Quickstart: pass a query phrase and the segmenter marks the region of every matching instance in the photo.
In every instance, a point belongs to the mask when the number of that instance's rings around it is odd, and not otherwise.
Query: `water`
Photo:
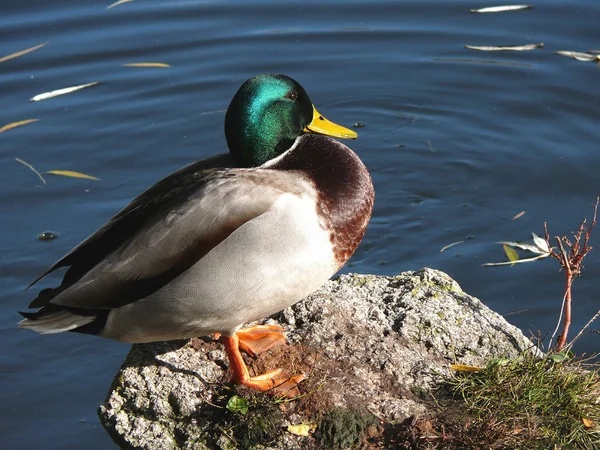
[[[3,2],[0,23],[0,57],[48,41],[49,45],[30,54],[0,64],[2,95],[0,125],[36,117],[41,121],[0,134],[0,224],[0,259],[1,295],[0,334],[5,349],[0,355],[0,431],[2,448],[109,449],[112,443],[99,424],[95,412],[128,349],[126,345],[73,334],[42,336],[15,329],[16,310],[23,309],[35,294],[23,290],[35,276],[102,224],[141,190],[184,164],[224,150],[223,111],[241,82],[256,73],[283,72],[299,80],[324,115],[341,124],[365,123],[358,140],[351,143],[373,174],[377,195],[373,219],[364,242],[345,271],[388,274],[429,266],[449,272],[466,290],[500,313],[523,311],[507,318],[524,330],[548,332],[554,327],[565,283],[554,260],[512,267],[482,268],[481,263],[505,259],[497,240],[525,240],[547,220],[552,234],[563,234],[575,229],[584,216],[590,217],[595,196],[599,194],[600,157],[597,151],[599,99],[597,64],[575,61],[552,53],[557,50],[588,50],[597,45],[600,4],[596,0],[547,1],[530,11],[473,16],[468,9],[491,5],[464,1],[244,1],[138,0],[105,11],[110,1]],[[577,331],[600,306],[597,300],[598,253],[589,254],[584,275],[575,283],[573,330]],[[46,175],[46,185],[14,158],[21,158],[42,172],[55,169],[74,170],[100,177],[98,182]],[[515,45],[544,42],[544,49],[527,52],[484,53],[465,50],[464,45]],[[102,85],[35,104],[27,100],[40,92],[101,80]],[[577,352],[598,350],[597,334],[580,339]],[[172,65],[167,69],[122,67],[131,62],[162,62]],[[57,231],[59,239],[41,243],[35,236],[45,230]],[[440,254],[441,247],[464,239],[462,243]],[[57,277],[41,283],[41,288],[57,282]],[[510,220],[523,209],[523,218]]]

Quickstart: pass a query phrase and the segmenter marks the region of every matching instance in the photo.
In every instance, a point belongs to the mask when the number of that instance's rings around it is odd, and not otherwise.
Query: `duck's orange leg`
[[[230,337],[221,336],[230,364],[232,375],[232,381],[236,384],[242,384],[250,388],[260,391],[270,391],[278,395],[292,397],[300,395],[297,384],[304,379],[304,375],[300,374],[291,376],[282,369],[277,369],[255,377],[250,377],[247,367],[240,352],[240,340],[237,333]]]

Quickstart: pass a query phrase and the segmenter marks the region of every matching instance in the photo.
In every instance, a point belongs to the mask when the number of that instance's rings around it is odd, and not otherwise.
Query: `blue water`
[[[555,325],[565,282],[555,261],[496,268],[482,268],[481,263],[506,259],[498,240],[528,240],[547,220],[552,235],[574,231],[583,217],[590,217],[594,198],[600,194],[598,136],[600,70],[595,63],[584,63],[553,54],[556,50],[586,51],[599,45],[600,3],[595,0],[546,1],[529,11],[474,16],[469,9],[496,4],[461,1],[216,1],[138,0],[106,10],[110,1],[7,1],[0,8],[0,57],[48,41],[47,46],[27,55],[0,64],[1,107],[0,125],[37,117],[40,121],[0,134],[0,308],[0,336],[4,349],[0,356],[0,448],[101,449],[112,447],[95,414],[129,346],[77,334],[42,336],[14,328],[18,315],[36,293],[23,291],[33,278],[98,227],[143,189],[182,165],[224,150],[223,112],[241,82],[258,73],[283,72],[299,80],[325,117],[344,125],[362,122],[358,140],[350,143],[371,170],[377,194],[374,216],[364,242],[345,271],[388,274],[429,266],[448,272],[468,291],[502,314],[526,310],[506,317],[525,331],[548,333]],[[574,286],[573,334],[600,308],[597,296],[600,252],[592,251],[586,260],[586,271]],[[96,176],[100,182],[46,175],[47,185],[14,158],[21,158],[42,172],[57,169],[73,170]],[[483,53],[464,49],[464,45],[516,45],[543,42],[545,48],[526,52]],[[99,80],[100,86],[36,103],[27,102],[38,93]],[[577,343],[576,352],[598,350],[599,336],[587,335]],[[172,65],[167,69],[122,67],[131,62],[162,62]],[[39,242],[35,236],[46,229],[59,232],[58,240]],[[39,284],[45,288],[59,282],[58,276]],[[442,254],[443,246],[465,240]],[[524,209],[523,218],[510,220]]]

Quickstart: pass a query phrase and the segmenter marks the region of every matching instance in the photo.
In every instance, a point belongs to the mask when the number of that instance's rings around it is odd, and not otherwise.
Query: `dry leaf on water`
[[[93,82],[89,83],[70,87],[63,88],[45,93],[39,94],[30,99],[30,102],[34,102],[43,100],[70,93],[79,90],[90,87],[95,86],[102,82]]]
[[[580,61],[590,62],[588,61],[599,61],[600,59],[600,55],[591,54],[587,53],[570,51],[556,51],[555,54],[557,54],[570,57]]]
[[[78,172],[66,170],[51,170],[44,173],[69,177],[86,179],[95,180],[100,180],[99,178]]]
[[[513,217],[512,220],[515,220],[520,218],[525,214],[525,210],[524,210],[520,212]]]
[[[46,42],[15,53],[2,57],[0,57],[0,63],[27,54],[36,50],[48,44],[48,42]]]
[[[464,47],[468,49],[480,51],[523,51],[532,50],[543,47],[543,42],[538,44],[529,44],[517,46],[479,46],[465,45]]]
[[[156,62],[140,62],[138,63],[133,63],[123,64],[123,66],[130,67],[147,67],[162,68],[166,68],[171,67],[169,64]]]
[[[502,241],[497,243],[502,244],[509,261],[496,263],[486,263],[482,266],[491,266],[512,265],[518,263],[532,262],[550,256],[550,249],[545,239],[544,239],[532,232],[533,244],[511,241]],[[515,247],[539,255],[531,258],[520,259],[516,251],[511,247]]]
[[[106,9],[110,9],[114,7],[118,6],[125,3],[131,2],[134,0],[120,0],[106,7]]]
[[[453,243],[452,243],[445,246],[440,250],[440,253],[443,252],[448,249],[454,246],[465,242],[463,241],[458,241]]]
[[[496,6],[470,10],[471,13],[492,13],[510,11],[522,10],[527,9],[531,9],[533,5],[526,5],[523,4],[519,5],[512,5]]]
[[[39,119],[26,119],[28,120],[24,120],[10,123],[10,124],[5,125],[0,128],[0,133],[7,131],[14,128],[28,124],[34,122],[39,121]]]
[[[503,247],[506,254],[510,262],[519,261],[519,256],[517,252],[511,247],[503,243]]]

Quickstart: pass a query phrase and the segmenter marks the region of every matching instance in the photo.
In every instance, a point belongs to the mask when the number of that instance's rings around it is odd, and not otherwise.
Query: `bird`
[[[152,185],[88,237],[36,278],[27,289],[58,268],[68,267],[59,286],[41,290],[29,306],[18,326],[46,335],[68,331],[94,335],[128,343],[143,343],[219,335],[228,357],[232,382],[259,391],[291,396],[299,394],[298,385],[304,376],[280,368],[251,377],[240,351],[255,355],[286,342],[281,326],[259,325],[242,329],[243,324],[262,320],[309,296],[340,270],[356,250],[364,235],[373,210],[374,190],[370,173],[356,153],[333,137],[355,139],[358,134],[324,118],[316,109],[302,85],[284,74],[261,74],[244,81],[232,100],[225,115],[225,137],[230,153],[189,164]]]

